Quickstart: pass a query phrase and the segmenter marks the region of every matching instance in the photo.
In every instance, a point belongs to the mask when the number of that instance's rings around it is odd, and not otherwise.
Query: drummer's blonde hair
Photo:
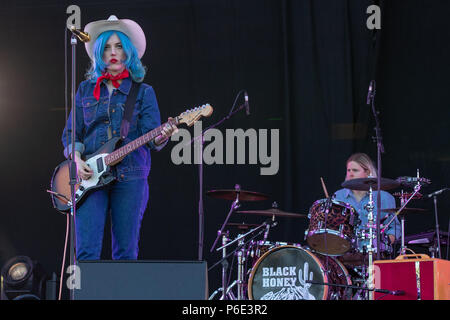
[[[367,154],[363,153],[355,153],[349,157],[346,163],[347,164],[352,161],[358,163],[368,174],[368,176],[377,177],[377,170],[373,162],[369,156]]]

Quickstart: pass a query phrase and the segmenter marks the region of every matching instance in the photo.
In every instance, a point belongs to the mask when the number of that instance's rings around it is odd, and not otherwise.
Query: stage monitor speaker
[[[74,300],[203,300],[207,299],[208,292],[207,263],[203,261],[153,261],[137,260],[130,261],[123,260],[119,261],[78,261],[80,277],[80,288],[74,290]]]

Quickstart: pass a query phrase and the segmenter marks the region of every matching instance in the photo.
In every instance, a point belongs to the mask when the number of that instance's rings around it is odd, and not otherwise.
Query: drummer
[[[346,188],[338,190],[335,194],[335,200],[342,201],[351,205],[359,214],[361,222],[357,231],[365,230],[370,231],[367,227],[368,221],[368,213],[366,206],[369,201],[369,195],[368,191],[352,190]],[[368,155],[364,153],[356,153],[351,155],[347,161],[346,176],[345,180],[357,179],[360,178],[377,177],[377,171],[372,161]],[[389,226],[384,233],[389,240],[390,244],[393,244],[396,238],[400,236],[401,232],[399,221],[396,217],[395,219]],[[381,190],[381,203],[380,208],[383,209],[395,208],[396,206],[394,197],[387,192]],[[391,220],[392,214],[382,211],[380,215],[380,221],[387,223]],[[376,222],[377,208],[377,191],[373,191],[374,208],[373,215],[374,223]],[[368,246],[370,240],[366,240],[358,241],[358,246],[361,251],[364,246]],[[380,250],[383,251],[383,248],[380,244]],[[376,248],[376,242],[373,243],[374,247]],[[386,237],[381,237],[382,239]]]

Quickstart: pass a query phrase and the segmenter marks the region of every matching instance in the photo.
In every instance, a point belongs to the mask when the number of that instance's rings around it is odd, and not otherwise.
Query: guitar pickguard
[[[92,169],[93,173],[91,177],[87,180],[82,180],[81,184],[76,192],[76,195],[78,199],[82,197],[85,192],[93,188],[97,188],[103,186],[101,182],[101,177],[109,168],[105,163],[105,157],[109,154],[98,154],[86,160],[86,164]]]

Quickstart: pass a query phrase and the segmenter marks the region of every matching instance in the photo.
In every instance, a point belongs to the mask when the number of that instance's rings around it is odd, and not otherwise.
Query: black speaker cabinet
[[[200,261],[151,261],[140,260],[136,261],[78,261],[80,276],[80,289],[74,289],[74,300],[203,300],[207,299],[208,291],[207,266],[206,262]]]

